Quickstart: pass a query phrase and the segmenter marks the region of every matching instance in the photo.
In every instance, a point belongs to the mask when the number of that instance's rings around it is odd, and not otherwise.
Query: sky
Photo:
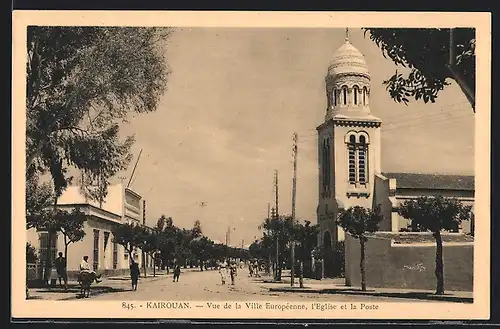
[[[200,220],[204,235],[224,243],[226,231],[231,228],[230,243],[235,246],[248,245],[263,234],[256,228],[267,216],[268,203],[274,204],[273,180],[274,170],[279,172],[279,199],[280,213],[291,213],[292,167],[292,134],[298,132],[297,219],[316,222],[317,190],[317,144],[315,128],[323,122],[326,108],[324,77],[333,54],[344,43],[345,29],[296,28],[178,28],[171,36],[165,54],[171,73],[168,78],[168,87],[156,112],[131,116],[128,124],[122,124],[121,132],[124,136],[134,134],[136,141],[132,149],[134,158],[127,171],[117,174],[128,181],[141,148],[142,152],[131,187],[147,201],[147,223],[153,226],[162,214],[172,217],[176,226],[191,228],[195,220]],[[385,59],[375,44],[359,29],[350,29],[350,42],[364,55],[371,74],[371,114],[382,119],[382,171],[474,174],[474,115],[466,98],[454,82],[441,92],[435,104],[412,101],[408,106],[393,102],[382,83],[398,69],[390,59]]]

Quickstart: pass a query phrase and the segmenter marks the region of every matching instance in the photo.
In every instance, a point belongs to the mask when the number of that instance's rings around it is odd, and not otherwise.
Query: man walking
[[[65,257],[63,257],[63,253],[59,251],[58,256],[59,257],[55,259],[55,265],[59,281],[61,287],[62,285],[62,281],[64,281],[64,287],[66,291],[67,289],[67,263]]]
[[[181,272],[181,268],[179,263],[175,263],[174,266],[173,278],[173,282],[178,282],[179,280],[180,274]]]
[[[132,290],[137,290],[138,281],[140,274],[140,270],[137,262],[135,262],[132,258],[132,261],[130,267],[130,271],[132,287]]]

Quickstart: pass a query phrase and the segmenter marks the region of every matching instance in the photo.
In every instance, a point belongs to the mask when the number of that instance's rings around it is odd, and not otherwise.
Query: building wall
[[[410,245],[397,245],[391,246],[391,239],[370,238],[366,244],[365,261],[367,287],[382,288],[424,289],[433,290],[436,286],[436,280],[434,272],[435,266],[435,245],[429,244],[424,246]],[[450,245],[444,244],[443,258],[444,262],[444,270],[445,290],[462,291],[473,291],[473,245],[464,243],[460,245]],[[345,268],[346,286],[360,286],[360,242],[347,234],[345,242]]]
[[[390,193],[389,190],[389,180],[382,175],[376,174],[374,179],[375,183],[374,191],[373,206],[380,205],[383,219],[379,226],[379,231],[392,231],[392,212],[393,206],[389,198]]]
[[[123,212],[124,198],[123,190],[124,188],[122,184],[116,184],[108,186],[108,192],[106,197],[101,206],[99,202],[88,199],[81,193],[79,186],[70,186],[66,189],[58,200],[58,205],[75,204],[89,204],[95,207],[97,207],[109,212],[122,216]]]

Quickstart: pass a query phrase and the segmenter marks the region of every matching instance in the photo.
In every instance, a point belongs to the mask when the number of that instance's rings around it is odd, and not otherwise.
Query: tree
[[[105,197],[110,178],[126,167],[131,158],[129,152],[134,139],[130,136],[121,141],[119,134],[119,123],[125,121],[129,113],[144,113],[156,110],[158,102],[166,87],[168,71],[165,60],[163,43],[171,30],[160,28],[119,27],[52,27],[30,26],[27,31],[27,146],[27,177],[40,173],[50,172],[56,192],[63,191],[71,181],[68,168],[75,168],[82,173],[82,191],[92,199],[100,201]]]
[[[55,216],[56,218],[58,231],[63,234],[64,242],[64,255],[66,258],[67,263],[68,255],[67,251],[69,245],[76,242],[80,241],[85,237],[84,225],[87,220],[87,216],[85,213],[81,212],[79,208],[76,208],[69,212],[62,210],[57,209]]]
[[[36,262],[38,259],[36,248],[33,246],[28,242],[26,244],[26,262],[27,264],[32,263],[36,263]]]
[[[311,221],[305,221],[305,223],[298,223],[297,228],[297,237],[298,245],[296,249],[296,256],[298,260],[302,263],[310,264],[312,250],[317,246],[317,236],[319,228],[319,225],[311,225]],[[301,278],[304,275],[302,265],[300,274]],[[307,267],[308,273],[310,270],[310,266]]]
[[[398,213],[405,218],[411,220],[412,226],[419,231],[431,231],[436,243],[435,268],[435,275],[437,280],[436,291],[437,295],[444,295],[444,274],[443,249],[441,231],[456,231],[460,223],[471,218],[471,206],[465,206],[457,198],[445,198],[441,196],[429,197],[424,196],[414,200],[408,200],[402,203],[398,208]]]
[[[380,48],[384,57],[388,57],[396,64],[408,71],[404,74],[398,71],[384,83],[391,97],[398,102],[402,102],[407,105],[409,97],[426,102],[435,102],[438,95],[449,83],[449,79],[455,80],[469,101],[474,111],[475,107],[475,29],[471,28],[438,29],[424,28],[400,28],[396,29],[380,28],[364,28],[365,32],[370,34],[369,38]]]
[[[366,236],[367,233],[372,233],[378,230],[380,222],[384,219],[378,206],[373,210],[359,206],[351,207],[341,213],[337,220],[337,224],[341,226],[345,232],[347,232],[354,238],[359,240],[361,254],[360,261],[361,283],[362,291],[366,291],[365,253],[365,245],[368,240]]]
[[[208,238],[204,236],[200,236],[190,241],[190,249],[192,253],[196,258],[199,262],[200,269],[202,272],[206,260],[211,256],[212,249],[214,242]]]
[[[155,260],[155,255],[158,250],[159,252],[159,243],[160,239],[159,236],[159,232],[155,229],[150,229],[146,227],[142,227],[142,235],[140,247],[144,254],[151,256]],[[155,267],[153,265],[153,276],[156,277]],[[146,271],[145,269],[144,274],[146,278]]]
[[[126,224],[117,225],[112,231],[113,237],[112,242],[123,246],[127,252],[131,261],[134,259],[132,253],[135,249],[140,247],[143,243],[144,233],[142,227],[136,224],[124,223]]]
[[[196,238],[202,236],[202,231],[201,224],[199,220],[197,220],[194,222],[193,229],[191,230],[193,238]]]
[[[51,184],[47,183],[40,183],[38,175],[32,175],[27,179],[26,184],[26,229],[34,228],[38,226],[38,221],[45,217],[44,214],[52,205],[54,200],[53,191]]]

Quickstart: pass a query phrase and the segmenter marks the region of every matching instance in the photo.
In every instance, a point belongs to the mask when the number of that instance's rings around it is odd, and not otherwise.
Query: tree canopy
[[[75,168],[83,174],[82,186],[86,195],[101,202],[106,194],[109,179],[128,164],[130,157],[129,151],[133,141],[132,135],[122,140],[119,135],[119,124],[124,121],[130,113],[143,113],[155,111],[160,98],[166,89],[167,76],[169,72],[164,55],[164,42],[171,30],[162,28],[116,27],[53,27],[29,26],[27,33],[27,125],[26,129],[27,141],[27,177],[40,173],[50,172],[56,196],[60,195],[73,178],[68,173],[68,167]]]
[[[384,57],[389,58],[397,65],[402,67],[405,72],[397,71],[387,80],[383,81],[392,99],[408,104],[410,97],[426,102],[435,102],[439,94],[449,83],[449,78],[454,80],[458,83],[474,110],[475,104],[475,45],[476,41],[475,29],[467,28],[444,29],[440,28],[364,28],[365,34],[369,33],[369,37],[381,50]]]

